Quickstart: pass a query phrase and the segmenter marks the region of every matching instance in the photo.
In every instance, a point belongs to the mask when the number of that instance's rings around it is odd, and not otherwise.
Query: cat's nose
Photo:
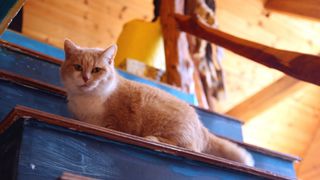
[[[82,78],[84,82],[87,82],[89,79],[87,75],[83,75]]]

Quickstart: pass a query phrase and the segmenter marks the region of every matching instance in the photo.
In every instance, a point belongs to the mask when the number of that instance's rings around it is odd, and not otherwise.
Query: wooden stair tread
[[[0,125],[0,135],[5,132],[8,128],[21,118],[24,118],[24,121],[32,120],[32,118],[47,124],[63,127],[81,133],[85,133],[124,143],[141,147],[155,151],[164,153],[185,158],[206,163],[212,165],[237,171],[266,178],[273,179],[292,179],[292,177],[287,177],[278,175],[271,172],[250,167],[239,163],[208,155],[194,152],[186,149],[166,144],[147,141],[146,139],[128,134],[93,125],[83,122],[68,118],[40,111],[22,106],[16,106],[10,113]]]

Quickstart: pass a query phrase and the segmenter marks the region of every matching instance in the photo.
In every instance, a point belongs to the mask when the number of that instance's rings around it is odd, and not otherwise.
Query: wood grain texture
[[[320,13],[319,15],[320,9],[320,1],[318,0],[304,0],[303,2],[299,0],[280,0],[282,1],[276,0],[267,0],[265,4],[265,8],[269,9],[267,10],[277,11],[289,14],[290,15],[297,15],[317,20],[320,20]]]
[[[41,1],[35,0],[29,0],[24,7],[23,33],[36,39],[61,48],[63,47],[63,40],[67,37],[73,40],[82,46],[99,47],[105,47],[110,44],[116,42],[117,38],[121,32],[123,24],[133,19],[151,20],[153,16],[153,9],[152,0],[131,0],[129,4],[126,0],[106,0],[86,1],[70,0],[66,1],[62,0],[45,0]]]
[[[188,48],[188,44],[186,34],[182,33],[177,29],[177,25],[173,15],[176,13],[182,13],[184,8],[184,0],[162,0],[160,6],[160,19],[164,41],[166,61],[166,77],[167,83],[181,88],[185,92],[194,93],[193,64],[189,52]]]
[[[239,104],[234,107],[226,113],[227,115],[238,118],[243,122],[246,122],[265,111],[271,107],[285,98],[291,95],[295,92],[299,90],[303,87],[304,83],[293,78],[288,76],[284,76],[278,80],[268,86],[264,88],[260,91]]]
[[[236,37],[216,29],[210,28],[195,17],[185,16],[176,14],[176,19],[180,29],[184,31],[202,38],[221,46],[236,53],[240,55],[248,58],[258,63],[265,65],[265,66],[279,70],[289,75],[298,79],[318,85],[320,85],[320,57],[318,56],[289,51],[277,49],[257,43]]]
[[[33,144],[44,143],[48,145],[56,136],[58,141],[55,141],[56,145],[62,145],[64,141],[59,139],[63,136],[69,134],[73,131],[80,133],[85,133],[89,135],[98,136],[95,140],[96,141],[100,138],[136,146],[154,151],[154,152],[167,154],[165,162],[173,156],[186,158],[183,163],[188,166],[188,160],[194,160],[193,163],[199,162],[223,168],[226,173],[230,171],[238,171],[237,177],[240,179],[244,178],[248,178],[248,176],[243,177],[243,173],[250,175],[253,178],[257,176],[274,179],[290,179],[293,177],[280,176],[271,173],[228,161],[203,154],[196,153],[185,149],[165,144],[148,141],[143,138],[100,127],[82,122],[43,112],[25,107],[17,106],[0,125],[0,132],[4,132],[17,121],[27,121],[24,124],[26,134],[23,136],[24,140],[30,139],[33,143]],[[29,146],[27,150],[28,142],[23,141],[21,152],[29,155],[30,158],[44,159],[35,163],[41,169],[45,162],[45,156],[35,156],[35,153],[39,151],[39,147],[35,146],[33,151],[31,151]],[[22,165],[21,169],[27,171],[25,165],[29,166],[28,162],[31,162],[24,155],[20,156]],[[77,146],[81,146],[81,142],[84,137],[78,138],[72,135],[71,141],[76,141]],[[54,132],[62,127],[67,129],[63,134],[61,130],[60,133]],[[65,150],[69,149],[73,145],[68,145],[64,143]],[[86,148],[92,148],[93,144],[86,141],[88,145]],[[30,136],[31,132],[40,134],[38,136]],[[105,145],[95,142],[95,144],[101,144],[99,147],[104,148]],[[47,140],[37,137],[44,137],[47,136]],[[55,161],[60,162],[61,158],[57,158]],[[42,126],[47,130],[40,130]],[[115,151],[110,149],[112,153],[121,151]],[[54,148],[54,144],[51,144],[51,149]],[[49,126],[58,126],[55,128],[49,127]],[[152,161],[157,164],[159,162]],[[35,173],[28,174],[29,176]],[[48,133],[51,134],[49,138]],[[100,162],[102,159],[96,161]],[[135,149],[139,151],[136,147]]]
[[[320,161],[319,155],[320,141],[320,124],[318,124],[317,130],[313,139],[305,153],[304,157],[303,162],[299,168],[297,173],[301,179],[314,180],[315,180],[319,179],[320,175],[320,167],[319,169]]]
[[[243,126],[245,142],[250,142],[262,147],[268,147],[274,150],[282,152],[295,154],[303,158],[305,153],[313,139],[318,128],[320,113],[320,87],[311,84],[307,84],[301,89],[293,93],[289,96],[276,103],[271,107],[263,112],[259,115],[251,119]],[[304,161],[300,162],[303,166]]]

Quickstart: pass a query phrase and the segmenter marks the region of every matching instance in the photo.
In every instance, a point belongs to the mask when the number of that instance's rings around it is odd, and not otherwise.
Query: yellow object
[[[159,19],[155,22],[148,22],[141,20],[133,20],[125,24],[121,33],[117,41],[118,48],[118,52],[115,59],[115,63],[116,67],[119,67],[121,63],[125,61],[125,59],[135,59],[144,63],[152,67],[159,68],[157,69],[165,70],[165,63],[164,46],[161,28],[160,20]]]

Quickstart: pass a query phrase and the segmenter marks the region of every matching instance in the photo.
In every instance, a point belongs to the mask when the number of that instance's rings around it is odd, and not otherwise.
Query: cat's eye
[[[83,70],[82,66],[78,64],[75,64],[73,65],[75,70],[78,71],[82,71]]]
[[[94,68],[93,68],[91,72],[93,73],[97,73],[101,71],[102,70],[104,69],[97,67],[96,67]]]

